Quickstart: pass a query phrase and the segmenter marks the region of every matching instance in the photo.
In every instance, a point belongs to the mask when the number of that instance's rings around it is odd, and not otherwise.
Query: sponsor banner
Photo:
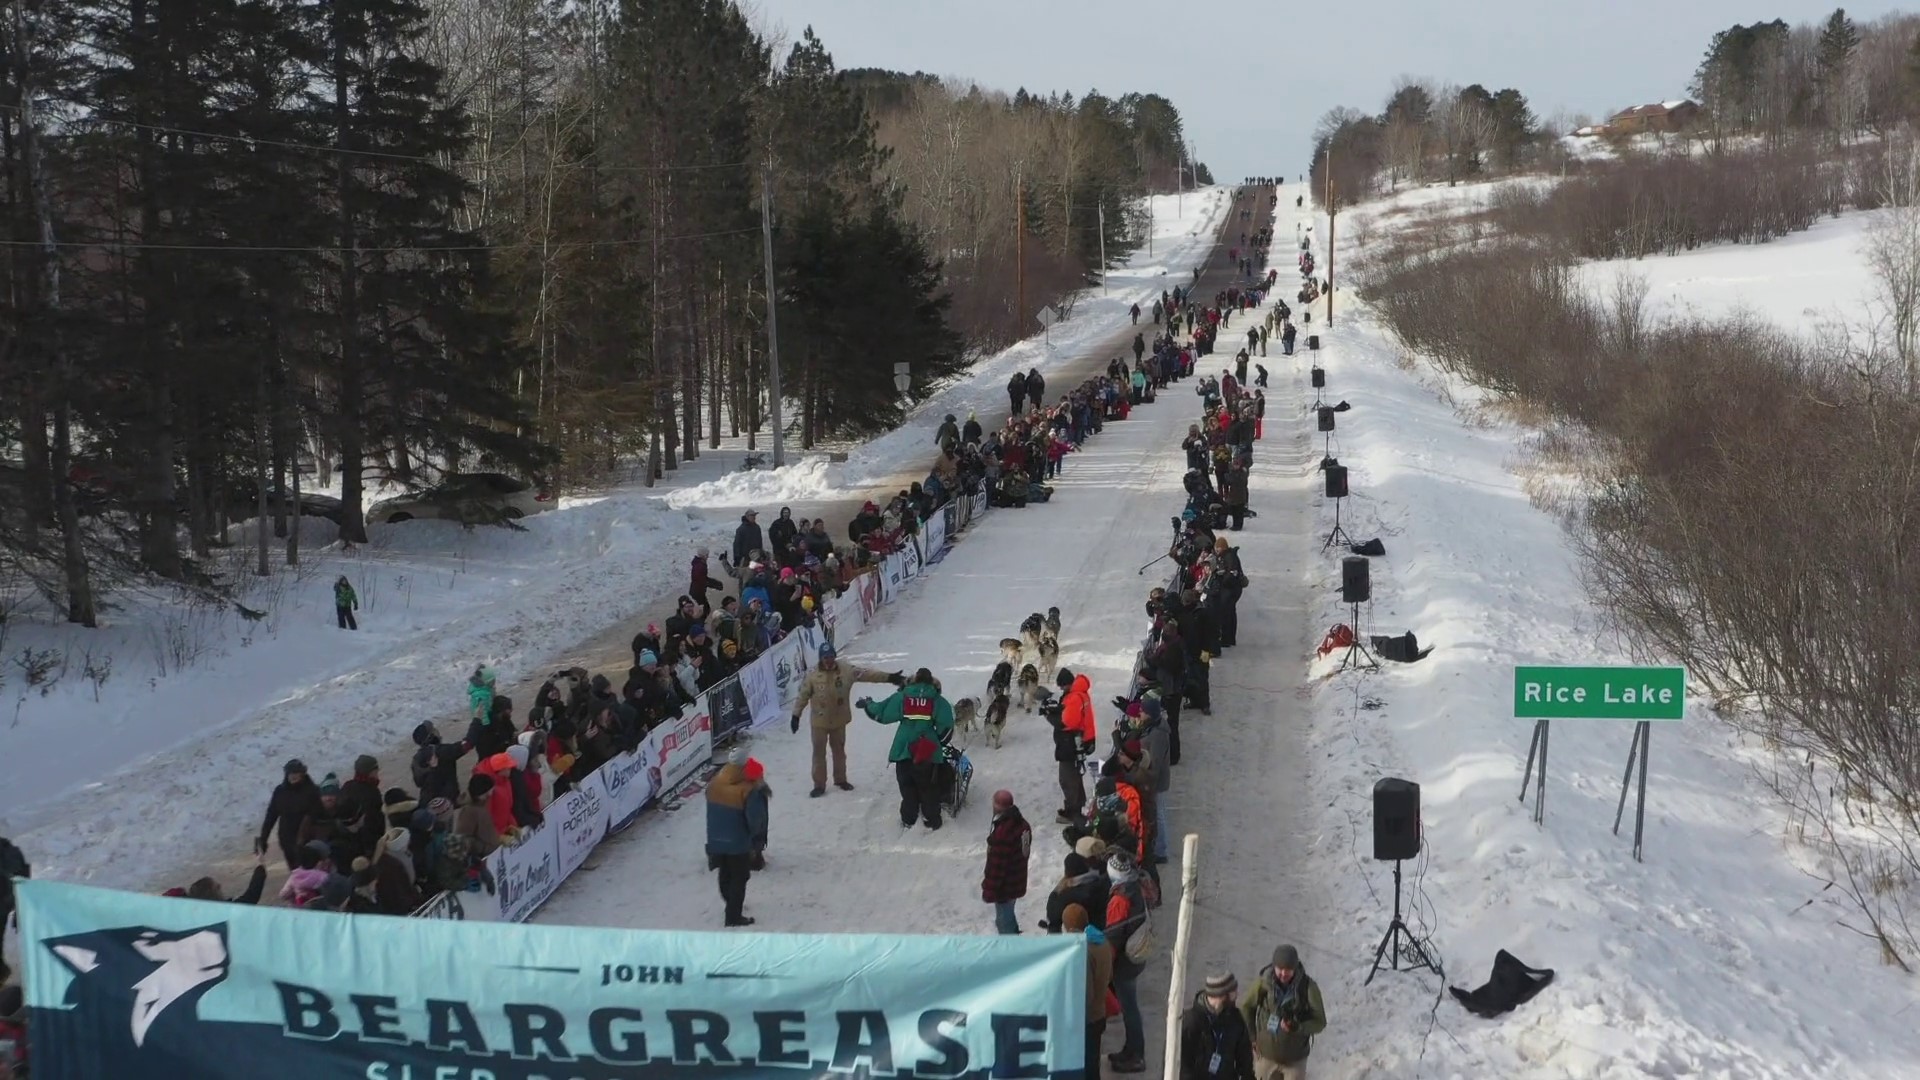
[[[884,568],[880,567],[873,571],[859,575],[855,578],[849,591],[850,594],[857,593],[862,607],[863,617],[862,627],[871,623],[878,609],[883,603],[883,590]]]
[[[903,579],[909,581],[915,579],[921,572],[923,561],[920,549],[917,544],[904,546],[900,553],[903,558]]]
[[[549,804],[545,811],[545,828],[555,831],[561,879],[571,875],[607,834],[610,826],[610,803],[601,779],[602,768]]]
[[[89,1080],[100,1077],[193,1077],[197,1080],[299,1080],[351,1076],[375,1080],[589,1078],[600,1080],[752,1078],[776,1073],[1079,1080],[1084,1075],[1086,947],[1078,936],[791,934],[729,934],[513,925],[470,927],[451,919],[395,919],[174,899],[46,881],[22,881],[18,889],[35,1080]]]
[[[556,828],[552,818],[548,816],[546,823],[529,831],[523,831],[519,843],[497,849],[486,861],[495,881],[495,891],[491,897],[484,891],[468,895],[468,907],[485,906],[490,899],[498,909],[479,921],[521,922],[529,917],[557,888],[564,874],[560,871]]]
[[[983,490],[973,497],[972,518],[978,519],[986,515],[990,508],[989,497],[987,491]]]
[[[628,826],[653,799],[657,792],[647,758],[640,753],[622,753],[609,761],[593,774],[600,784],[608,802],[609,832],[617,832]]]
[[[924,530],[925,543],[924,560],[927,564],[932,564],[944,555],[949,533],[949,522],[955,515],[954,504],[950,502],[940,511],[932,515],[926,523]]]
[[[740,673],[740,680],[751,714],[753,726],[757,728],[771,726],[786,718],[779,682],[781,671],[785,672],[789,680],[793,679],[793,657],[798,643],[790,637],[772,648],[760,659]]]
[[[709,696],[704,694],[676,718],[667,720],[650,732],[641,747],[655,792],[663,793],[675,787],[697,769],[711,760],[713,743]]]
[[[865,628],[866,623],[865,606],[859,584],[873,575],[863,575],[845,592],[830,599],[827,605],[829,616],[827,623],[831,638],[838,645],[845,645],[856,639]]]
[[[706,696],[711,709],[713,742],[717,744],[732,738],[741,731],[751,726],[752,716],[739,674],[723,680],[708,691]]]
[[[465,921],[493,921],[493,917],[497,912],[497,904],[492,897],[480,890],[470,891],[446,891],[437,894],[413,914],[413,918],[442,919]]]
[[[905,556],[903,552],[896,552],[885,557],[880,568],[881,585],[879,603],[883,605],[891,603],[896,599],[904,581]]]

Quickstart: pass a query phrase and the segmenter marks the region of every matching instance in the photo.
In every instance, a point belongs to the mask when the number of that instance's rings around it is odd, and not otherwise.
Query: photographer
[[[1305,1080],[1312,1038],[1325,1030],[1326,1019],[1319,987],[1303,970],[1296,947],[1284,944],[1275,948],[1271,966],[1264,972],[1240,1008],[1254,1042],[1257,1075],[1273,1080]]]

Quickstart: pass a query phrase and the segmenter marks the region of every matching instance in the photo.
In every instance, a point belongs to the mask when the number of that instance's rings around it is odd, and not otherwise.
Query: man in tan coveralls
[[[845,742],[846,730],[852,720],[849,696],[853,686],[859,682],[905,684],[902,672],[886,673],[858,667],[843,667],[837,663],[834,647],[830,643],[820,646],[817,665],[804,679],[791,717],[790,730],[797,734],[802,711],[811,703],[812,765],[813,786],[809,797],[819,797],[825,794],[828,750],[831,749],[834,784],[842,790],[854,790],[847,778]]]

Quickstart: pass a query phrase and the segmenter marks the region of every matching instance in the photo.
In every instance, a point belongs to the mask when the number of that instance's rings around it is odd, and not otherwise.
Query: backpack
[[[1139,920],[1139,926],[1130,933],[1125,943],[1124,953],[1129,962],[1142,966],[1153,956],[1156,945],[1151,915],[1146,902],[1145,888],[1148,878],[1136,879],[1136,886],[1130,898],[1141,911],[1133,918]]]

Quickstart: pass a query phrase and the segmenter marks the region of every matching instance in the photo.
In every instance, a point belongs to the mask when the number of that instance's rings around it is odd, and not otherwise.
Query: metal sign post
[[[1638,766],[1635,827],[1632,852],[1636,861],[1642,861],[1646,783],[1652,721],[1682,721],[1685,707],[1685,669],[1678,667],[1533,667],[1514,668],[1514,717],[1536,719],[1519,798],[1524,804],[1529,786],[1535,791],[1534,822],[1542,825],[1550,719],[1636,720],[1614,824],[1614,834],[1618,835],[1629,788],[1635,787],[1635,770]]]
[[[1036,319],[1043,328],[1043,339],[1050,347],[1050,327],[1058,321],[1058,314],[1052,306],[1048,305],[1043,307],[1036,315]]]

